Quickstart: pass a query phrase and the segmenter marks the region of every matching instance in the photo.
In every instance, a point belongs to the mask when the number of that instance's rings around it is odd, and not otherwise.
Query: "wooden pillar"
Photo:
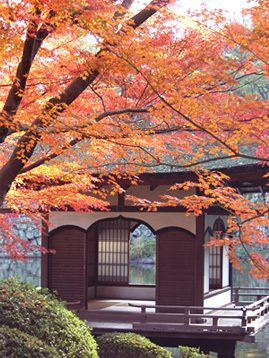
[[[236,341],[223,341],[223,345],[222,343],[218,348],[218,358],[235,358],[235,349]]]
[[[196,275],[195,273],[196,279],[196,294],[195,305],[199,306],[203,306],[204,294],[204,239],[204,214],[201,215],[197,217],[196,218],[196,241],[195,239],[196,245],[195,244],[196,250],[196,266],[195,264],[196,271]]]
[[[200,340],[196,342],[196,346],[200,347],[201,351],[207,354],[212,351],[217,353],[217,357],[220,358],[235,358],[235,353],[236,341],[234,340],[226,340],[219,339],[215,340]]]
[[[41,287],[47,288],[48,286],[48,254],[45,254],[41,253]],[[49,218],[49,214],[48,213],[44,213],[43,216],[42,224],[41,241],[41,246],[45,248],[46,249],[48,249],[48,225],[47,223]]]

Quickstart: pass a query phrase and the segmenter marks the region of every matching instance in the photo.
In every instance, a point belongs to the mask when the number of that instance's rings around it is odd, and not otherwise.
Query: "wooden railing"
[[[99,310],[92,309],[79,311],[78,316],[82,319],[87,320],[89,325],[93,327],[93,331],[101,322],[108,329],[115,329],[117,323],[124,323],[128,329],[137,332],[141,331],[158,332],[168,332],[206,334],[213,334],[218,333],[241,336],[252,336],[269,322],[269,296],[264,293],[260,293],[260,289],[255,289],[259,293],[252,293],[251,297],[259,298],[258,300],[243,306],[234,304],[229,307],[218,307],[186,306],[171,306],[135,304],[129,303],[130,311],[126,306],[125,310]],[[245,293],[239,292],[250,288],[236,288],[234,296],[238,299],[241,295],[245,298]],[[254,291],[254,288],[249,290]],[[249,297],[250,294],[246,293]]]
[[[233,290],[233,301],[236,305],[250,303],[248,302],[254,301],[258,301],[269,294],[269,287],[263,287],[265,288],[257,287],[252,287],[254,288],[248,287],[234,287]],[[244,297],[245,298],[250,298],[250,301],[245,301],[239,299]]]
[[[242,307],[243,311],[243,315],[244,314],[247,321],[246,323],[248,327],[252,327],[255,331],[257,331],[268,323],[269,323],[269,295],[267,296],[262,298],[257,301],[250,304]]]
[[[149,327],[147,324],[153,322],[161,322],[168,321],[169,325],[174,322],[179,323],[184,323],[184,330],[188,326],[195,326],[204,329],[202,330],[235,332],[236,331],[246,332],[253,334],[269,322],[269,297],[268,293],[260,292],[261,290],[269,292],[269,288],[236,288],[235,294],[238,299],[241,295],[245,297],[246,295],[257,299],[256,301],[243,306],[234,305],[233,307],[222,307],[218,308],[214,307],[182,306],[156,306],[138,305],[128,304],[131,306],[141,308],[141,317],[143,317],[144,328]],[[176,310],[182,313],[164,313],[163,317],[161,313],[158,313],[159,310],[164,310],[171,311]],[[154,315],[151,313],[147,313],[147,309],[154,309],[156,313]],[[240,290],[250,290],[252,293],[240,293]],[[254,293],[254,290],[259,291],[258,293]]]
[[[93,326],[93,331],[101,322],[109,331],[110,327],[116,330],[117,323],[126,325],[126,329],[138,332],[142,331],[155,332],[164,332],[204,334],[214,334],[219,333],[231,335],[244,336],[252,336],[269,321],[269,296],[247,306],[233,307],[222,307],[218,308],[214,307],[188,306],[168,306],[128,304],[134,309],[129,311],[99,310],[82,310],[78,312],[80,318],[88,321],[89,326]],[[134,308],[140,309],[135,311]]]
[[[132,324],[135,329],[152,329],[182,331],[193,331],[198,330],[201,332],[213,332],[242,333],[251,332],[255,329],[248,327],[249,317],[251,317],[251,323],[255,317],[254,311],[258,308],[256,307],[222,307],[218,308],[214,307],[190,306],[182,306],[140,305],[128,304],[132,307],[137,307],[141,309],[140,318],[140,322]],[[183,311],[176,313],[169,313],[169,311]],[[147,312],[147,310],[151,310],[153,312]],[[165,312],[159,313],[160,310]]]

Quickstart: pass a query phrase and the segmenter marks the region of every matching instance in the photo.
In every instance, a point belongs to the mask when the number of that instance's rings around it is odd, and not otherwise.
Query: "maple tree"
[[[269,161],[268,140],[268,101],[257,95],[245,95],[241,90],[245,80],[256,75],[266,83],[269,75],[267,50],[269,46],[268,3],[261,0],[253,7],[244,11],[251,17],[251,27],[227,22],[222,12],[203,10],[202,14],[182,15],[175,4],[167,0],[154,0],[139,11],[132,0],[114,1],[55,1],[51,0],[8,2],[0,0],[0,58],[1,66],[0,101],[1,107],[0,122],[0,207],[5,205],[15,213],[23,213],[38,218],[52,207],[64,210],[69,206],[78,211],[93,209],[107,210],[106,189],[97,185],[105,178],[112,192],[123,190],[116,181],[121,178],[130,178],[134,184],[140,173],[164,170],[194,170],[197,174],[198,181],[174,185],[181,188],[198,187],[204,195],[187,197],[180,200],[172,195],[157,203],[149,203],[140,198],[128,198],[153,210],[162,205],[183,205],[197,215],[212,205],[222,206],[230,213],[229,232],[241,232],[238,236],[211,243],[229,245],[231,258],[235,265],[240,263],[233,249],[238,245],[267,244],[268,236],[259,228],[268,225],[268,200],[254,204],[226,185],[227,177],[219,172],[206,171],[206,167],[212,162],[216,168],[223,160],[235,160],[239,158],[267,165]],[[22,257],[31,247],[18,248],[18,244],[27,246],[10,232],[8,240],[2,243],[2,248],[15,257]],[[260,254],[248,251],[254,274],[268,275],[268,264]],[[9,232],[10,223],[6,215],[1,215],[2,228]],[[236,49],[241,56],[232,55]]]

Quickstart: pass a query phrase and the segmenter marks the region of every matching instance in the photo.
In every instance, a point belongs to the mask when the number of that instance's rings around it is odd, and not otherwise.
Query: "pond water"
[[[23,263],[15,261],[13,262],[7,258],[0,258],[0,279],[5,279],[17,275],[18,279],[30,282],[37,286],[40,286],[41,266],[40,258],[35,258]],[[242,342],[238,342],[236,348],[236,358],[269,358],[269,325],[256,335],[256,342],[252,344]],[[130,267],[130,283],[145,284],[153,284],[155,281],[155,265],[138,265],[132,264]],[[234,270],[233,281],[234,279],[234,286],[249,287],[269,287],[269,279],[265,281],[253,278],[249,275],[246,268],[243,274],[238,271]],[[175,358],[176,358],[177,354],[173,352]]]
[[[237,342],[236,349],[236,358],[269,358],[269,325],[268,325],[260,331],[256,336],[255,340],[256,342],[251,344],[243,342]],[[246,266],[243,273],[233,269],[233,282],[234,286],[247,287],[269,287],[269,277],[265,280],[261,280],[253,277],[248,273],[248,269]]]
[[[129,268],[129,283],[136,284],[155,284],[155,280],[156,274],[155,265],[153,264],[142,264],[132,263]]]

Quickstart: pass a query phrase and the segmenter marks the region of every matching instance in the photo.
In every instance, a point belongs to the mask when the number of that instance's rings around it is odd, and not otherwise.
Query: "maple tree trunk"
[[[4,167],[3,167],[0,172],[0,207],[1,209],[4,205],[5,197],[11,186],[13,181],[17,175],[17,171],[15,170],[15,164],[13,169],[12,167],[13,166],[8,165]]]
[[[0,173],[0,208],[2,208],[3,207],[6,195],[10,189],[11,186],[14,180],[18,174],[24,166],[24,164],[21,160],[17,158],[17,153],[16,151],[11,157],[5,165],[1,168]],[[30,158],[32,154],[35,147],[34,145],[29,152],[27,154]]]

